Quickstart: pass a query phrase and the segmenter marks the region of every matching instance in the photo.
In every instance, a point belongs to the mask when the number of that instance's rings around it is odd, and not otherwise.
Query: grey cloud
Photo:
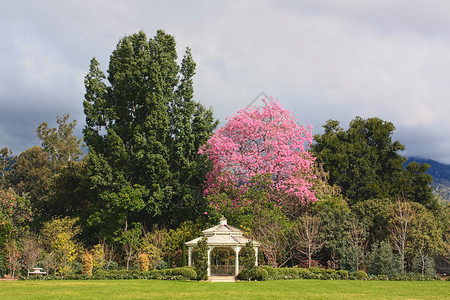
[[[120,38],[143,29],[150,37],[160,28],[175,36],[181,57],[185,47],[190,46],[197,64],[197,74],[194,80],[196,99],[207,106],[212,106],[222,125],[226,118],[244,107],[262,91],[276,98],[303,123],[312,123],[315,133],[320,133],[322,124],[329,119],[339,119],[344,128],[354,116],[370,117],[377,116],[394,123],[397,128],[396,137],[406,145],[408,154],[428,157],[450,163],[448,153],[450,138],[448,117],[450,89],[446,81],[450,68],[450,12],[438,1],[289,1],[104,1],[9,1],[7,7],[0,12],[0,32],[4,40],[0,45],[0,104],[5,108],[0,111],[0,146],[9,146],[17,153],[38,142],[33,132],[42,121],[54,122],[57,116],[67,112],[80,123],[76,131],[80,134],[83,124],[82,103],[84,94],[83,79],[88,70],[89,60],[95,56],[100,60],[102,69],[106,72],[109,56]]]

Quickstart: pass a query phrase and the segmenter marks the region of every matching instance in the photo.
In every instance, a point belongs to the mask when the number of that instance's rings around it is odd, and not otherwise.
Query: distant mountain
[[[440,194],[444,198],[448,201],[450,201],[450,165],[440,163],[436,161],[430,159],[426,159],[414,157],[409,157],[407,163],[414,161],[421,163],[426,163],[432,166],[428,169],[428,173],[433,177],[433,181],[432,185],[436,192]]]

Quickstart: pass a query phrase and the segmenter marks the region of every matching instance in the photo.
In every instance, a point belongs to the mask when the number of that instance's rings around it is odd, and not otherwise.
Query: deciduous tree
[[[44,151],[48,153],[52,162],[55,166],[63,166],[69,162],[78,160],[82,152],[80,148],[82,140],[73,135],[73,131],[77,123],[76,119],[69,123],[67,123],[70,116],[68,113],[63,116],[58,116],[57,119],[58,128],[49,128],[47,122],[41,123],[36,130],[37,135],[41,140]]]
[[[294,237],[296,245],[297,250],[300,252],[302,257],[306,258],[308,263],[308,267],[311,267],[312,260],[316,254],[320,251],[324,244],[320,233],[322,225],[320,219],[316,216],[309,213],[305,213],[304,215],[298,218],[298,222],[294,228]]]
[[[299,125],[291,113],[283,108],[278,102],[267,102],[265,107],[259,108],[251,106],[240,111],[228,120],[227,124],[214,134],[200,152],[206,154],[213,163],[213,170],[208,173],[205,191],[205,195],[217,195],[224,193],[230,198],[232,207],[238,208],[246,204],[245,201],[251,201],[251,199],[244,199],[240,196],[251,187],[252,178],[258,175],[270,174],[271,187],[272,191],[268,200],[287,208],[292,205],[300,205],[316,200],[312,185],[313,174],[311,170],[314,159],[308,151],[309,144],[312,143],[311,127],[306,127]]]
[[[30,233],[26,233],[22,239],[23,251],[23,264],[29,273],[33,267],[34,268],[38,259],[41,254],[43,250],[39,240],[39,238],[36,234]]]
[[[54,254],[52,260],[56,259],[56,267],[62,276],[67,275],[71,270],[71,263],[76,259],[76,246],[74,238],[80,231],[80,227],[76,225],[77,219],[66,217],[62,218],[56,218],[51,221],[45,222],[41,231],[43,238],[44,245],[47,251]]]

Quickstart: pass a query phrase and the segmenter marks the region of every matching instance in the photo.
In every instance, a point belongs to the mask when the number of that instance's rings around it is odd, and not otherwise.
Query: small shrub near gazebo
[[[194,265],[197,272],[198,279],[201,280],[207,280],[208,278],[208,274],[207,272],[208,268],[208,264],[207,243],[207,239],[208,238],[204,237],[198,241],[197,246],[196,252],[197,256],[196,260],[194,261]]]

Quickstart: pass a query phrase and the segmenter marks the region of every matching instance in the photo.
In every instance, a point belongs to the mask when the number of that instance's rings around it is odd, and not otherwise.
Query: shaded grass
[[[381,299],[450,299],[450,282],[440,281],[430,281],[426,282],[416,281],[354,281],[312,280],[281,280],[277,281],[222,283],[149,280],[93,280],[91,281],[18,281],[10,282],[4,281],[0,282],[0,299],[108,299],[214,299],[218,300],[233,299]]]

